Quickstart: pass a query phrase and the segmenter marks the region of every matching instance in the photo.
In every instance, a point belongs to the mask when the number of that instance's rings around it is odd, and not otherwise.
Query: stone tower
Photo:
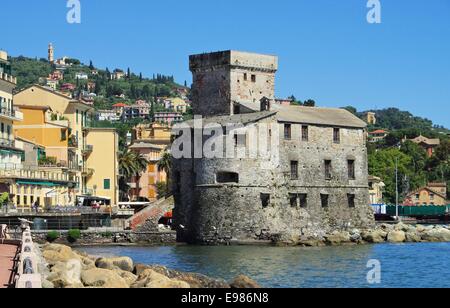
[[[54,62],[54,49],[52,43],[50,43],[48,47],[48,61],[53,64]]]
[[[190,69],[193,75],[193,108],[194,114],[198,114],[204,116],[231,115],[239,112],[239,107],[243,105],[248,108],[257,110],[260,105],[260,100],[264,97],[274,100],[275,74],[278,68],[278,58],[274,56],[243,52],[229,50],[205,54],[194,55],[190,56]]]

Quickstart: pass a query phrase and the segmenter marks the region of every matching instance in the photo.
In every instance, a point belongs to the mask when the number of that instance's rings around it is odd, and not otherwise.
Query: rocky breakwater
[[[329,234],[310,236],[300,236],[296,238],[281,239],[275,243],[278,245],[296,245],[309,247],[320,246],[330,246],[362,244],[393,243],[410,243],[433,242],[450,242],[450,226],[435,226],[409,225],[402,223],[395,224],[397,225],[385,224],[377,225],[374,229],[366,230],[355,229],[343,231],[336,231]]]
[[[46,264],[46,269],[43,273],[44,288],[259,288],[258,284],[248,277],[242,275],[237,277],[231,282],[227,282],[224,280],[211,278],[200,274],[179,272],[162,266],[135,264],[129,257],[98,258],[73,250],[68,246],[56,244],[46,244],[41,246],[43,260]]]

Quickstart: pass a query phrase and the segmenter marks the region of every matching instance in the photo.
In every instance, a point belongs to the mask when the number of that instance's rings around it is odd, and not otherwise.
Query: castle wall
[[[175,172],[181,171],[179,179],[175,180],[176,204],[175,217],[185,228],[179,232],[180,240],[191,242],[222,243],[234,240],[254,240],[271,239],[275,237],[292,238],[303,236],[316,237],[337,229],[370,226],[373,222],[373,214],[369,206],[369,198],[367,186],[367,161],[364,129],[341,129],[341,144],[333,144],[333,127],[309,126],[309,141],[305,142],[300,139],[301,125],[292,124],[292,138],[288,141],[283,140],[285,135],[280,135],[279,159],[257,158],[213,159],[179,160],[174,167]],[[239,175],[239,183],[217,183],[218,172],[233,172]],[[307,194],[307,206],[303,209],[298,202],[292,207],[289,194]],[[291,180],[290,164],[292,160],[299,161],[298,180]],[[332,160],[332,180],[325,180],[325,174],[324,160]],[[355,161],[355,180],[348,180],[348,159]],[[322,207],[321,194],[329,194],[329,204],[327,208]],[[261,194],[270,194],[270,202],[265,208],[262,203]],[[355,195],[355,206],[350,208],[347,194]],[[282,123],[278,124],[273,118],[266,120],[280,126],[279,133],[283,134]]]

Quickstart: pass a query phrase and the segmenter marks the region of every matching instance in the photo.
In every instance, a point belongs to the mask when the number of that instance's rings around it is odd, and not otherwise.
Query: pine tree
[[[90,61],[90,65],[89,66],[90,70],[94,70],[95,68],[93,65],[93,63],[91,59]]]
[[[143,78],[142,74],[141,72],[139,76],[140,82],[142,82]]]

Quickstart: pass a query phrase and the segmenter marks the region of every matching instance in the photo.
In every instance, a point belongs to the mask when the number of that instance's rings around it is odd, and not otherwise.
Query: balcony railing
[[[84,190],[83,188],[82,194],[86,196],[93,196],[94,194],[94,190],[92,189],[85,188]]]
[[[84,145],[83,149],[82,150],[82,154],[85,155],[91,154],[93,151],[93,145]]]
[[[71,136],[70,138],[69,136],[68,142],[68,146],[74,148],[78,148],[79,143],[78,142],[78,138],[77,140],[76,136]]]
[[[22,121],[23,119],[23,113],[18,110],[12,109],[5,107],[1,107],[0,110],[0,116],[2,116],[10,118],[14,120],[17,120]]]
[[[0,178],[11,178],[15,179],[34,180],[56,181],[61,182],[74,182],[75,178],[66,173],[53,172],[45,171],[41,171],[22,169],[4,169],[0,167]],[[8,166],[11,167],[13,166]]]
[[[14,84],[17,84],[17,78],[5,73],[0,73],[0,79],[1,79]]]
[[[91,168],[89,168],[83,167],[81,171],[82,172],[82,176],[89,177],[90,177],[94,174],[95,170]]]
[[[0,138],[0,147],[6,147],[16,149],[23,150],[23,142],[15,140],[7,139]]]

